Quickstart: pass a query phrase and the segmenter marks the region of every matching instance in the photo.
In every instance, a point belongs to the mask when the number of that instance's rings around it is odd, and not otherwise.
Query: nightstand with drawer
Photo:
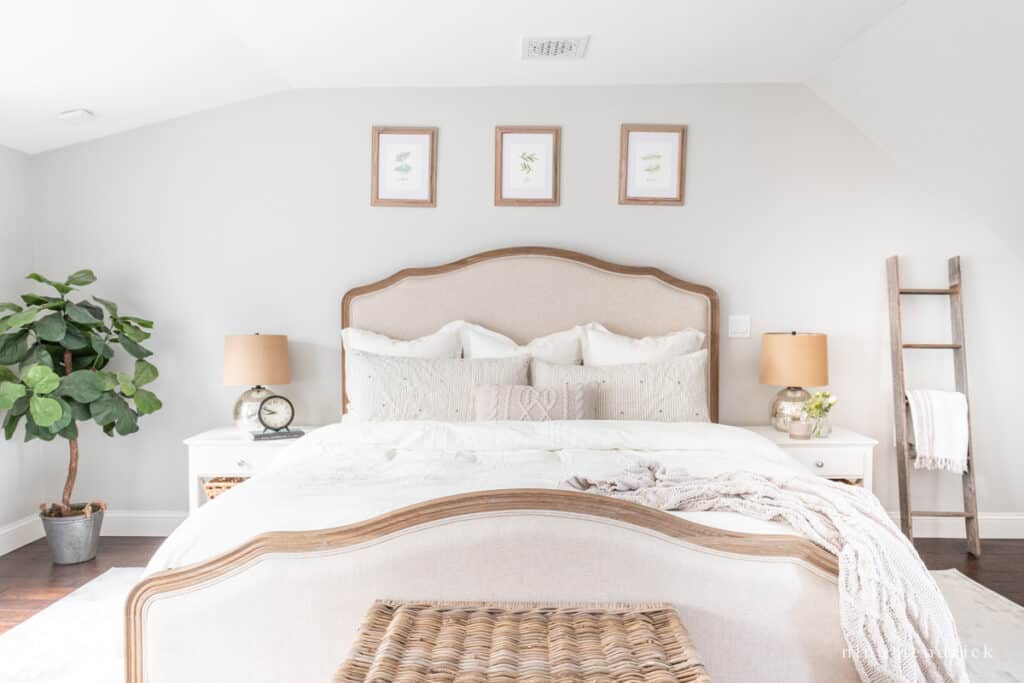
[[[193,512],[207,500],[204,485],[207,480],[214,477],[236,477],[247,478],[269,467],[280,453],[299,439],[255,441],[237,427],[228,427],[206,431],[188,438],[184,442],[188,449],[188,471],[189,513]],[[307,433],[314,427],[298,427]]]
[[[788,433],[778,431],[771,426],[755,426],[745,428],[767,438],[798,460],[809,470],[819,476],[832,480],[844,481],[850,483],[858,483],[868,490],[872,490],[873,459],[874,447],[878,444],[875,440],[848,430],[835,427],[830,437],[802,440],[789,438]]]

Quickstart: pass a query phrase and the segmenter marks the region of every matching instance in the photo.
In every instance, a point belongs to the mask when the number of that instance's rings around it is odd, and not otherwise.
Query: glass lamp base
[[[262,430],[262,426],[258,418],[258,410],[262,401],[274,393],[262,386],[255,386],[243,392],[234,405],[233,418],[236,425],[239,429],[246,431]]]
[[[810,393],[799,387],[785,387],[778,392],[771,403],[770,418],[772,426],[779,431],[788,432],[791,421],[800,418],[805,404],[811,397]]]

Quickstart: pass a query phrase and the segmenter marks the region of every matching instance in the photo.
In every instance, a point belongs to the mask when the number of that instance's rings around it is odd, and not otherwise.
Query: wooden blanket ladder
[[[911,508],[909,471],[912,459],[916,456],[914,444],[909,440],[912,433],[910,409],[907,399],[903,355],[904,350],[951,350],[953,355],[956,390],[964,394],[969,403],[960,260],[958,255],[948,259],[949,287],[930,289],[901,288],[898,257],[894,255],[887,259],[888,292],[893,380],[893,391],[901,530],[913,541],[913,517],[943,518],[962,517],[965,521],[968,553],[976,557],[981,555],[974,470],[973,446],[968,417],[968,442],[967,469],[962,475],[963,511],[918,511]],[[904,343],[901,307],[901,296],[949,296],[952,338],[951,343]]]

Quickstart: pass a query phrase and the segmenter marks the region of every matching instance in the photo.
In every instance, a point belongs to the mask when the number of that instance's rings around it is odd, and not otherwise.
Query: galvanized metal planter
[[[61,565],[81,563],[95,558],[97,553],[101,528],[104,514],[103,510],[96,510],[89,516],[81,515],[66,517],[50,517],[40,514],[45,531],[53,563]]]

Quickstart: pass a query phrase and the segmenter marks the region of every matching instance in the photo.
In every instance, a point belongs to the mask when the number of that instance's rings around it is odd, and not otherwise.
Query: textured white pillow
[[[347,352],[346,392],[349,400],[347,418],[360,421],[432,420],[451,421],[469,421],[473,419],[473,390],[476,385],[491,384],[526,384],[528,380],[529,357],[469,360],[445,358],[429,359],[379,355],[353,350]]]
[[[598,324],[579,327],[582,346],[583,364],[593,366],[607,366],[642,363],[656,363],[677,356],[695,352],[702,348],[705,335],[698,330],[690,328],[665,335],[636,338],[612,333]]]
[[[460,358],[462,349],[461,330],[466,323],[462,321],[454,321],[445,325],[435,332],[413,340],[397,340],[375,332],[351,327],[341,330],[345,351],[362,351],[379,355],[424,358]]]
[[[462,330],[462,343],[464,358],[498,358],[527,355],[555,364],[578,364],[582,361],[579,327],[536,338],[524,346],[519,345],[513,340],[506,336],[479,325],[466,322]]]
[[[690,354],[678,356],[662,362],[624,365],[607,367],[555,365],[534,359],[531,364],[531,385],[543,388],[559,387],[568,384],[598,383],[597,419],[684,422],[709,422],[707,387],[707,350],[701,350]]]
[[[596,418],[596,400],[598,388],[596,384],[576,384],[559,387],[541,388],[524,385],[479,385],[474,388],[474,420],[479,421],[538,421],[561,420],[590,420]]]

